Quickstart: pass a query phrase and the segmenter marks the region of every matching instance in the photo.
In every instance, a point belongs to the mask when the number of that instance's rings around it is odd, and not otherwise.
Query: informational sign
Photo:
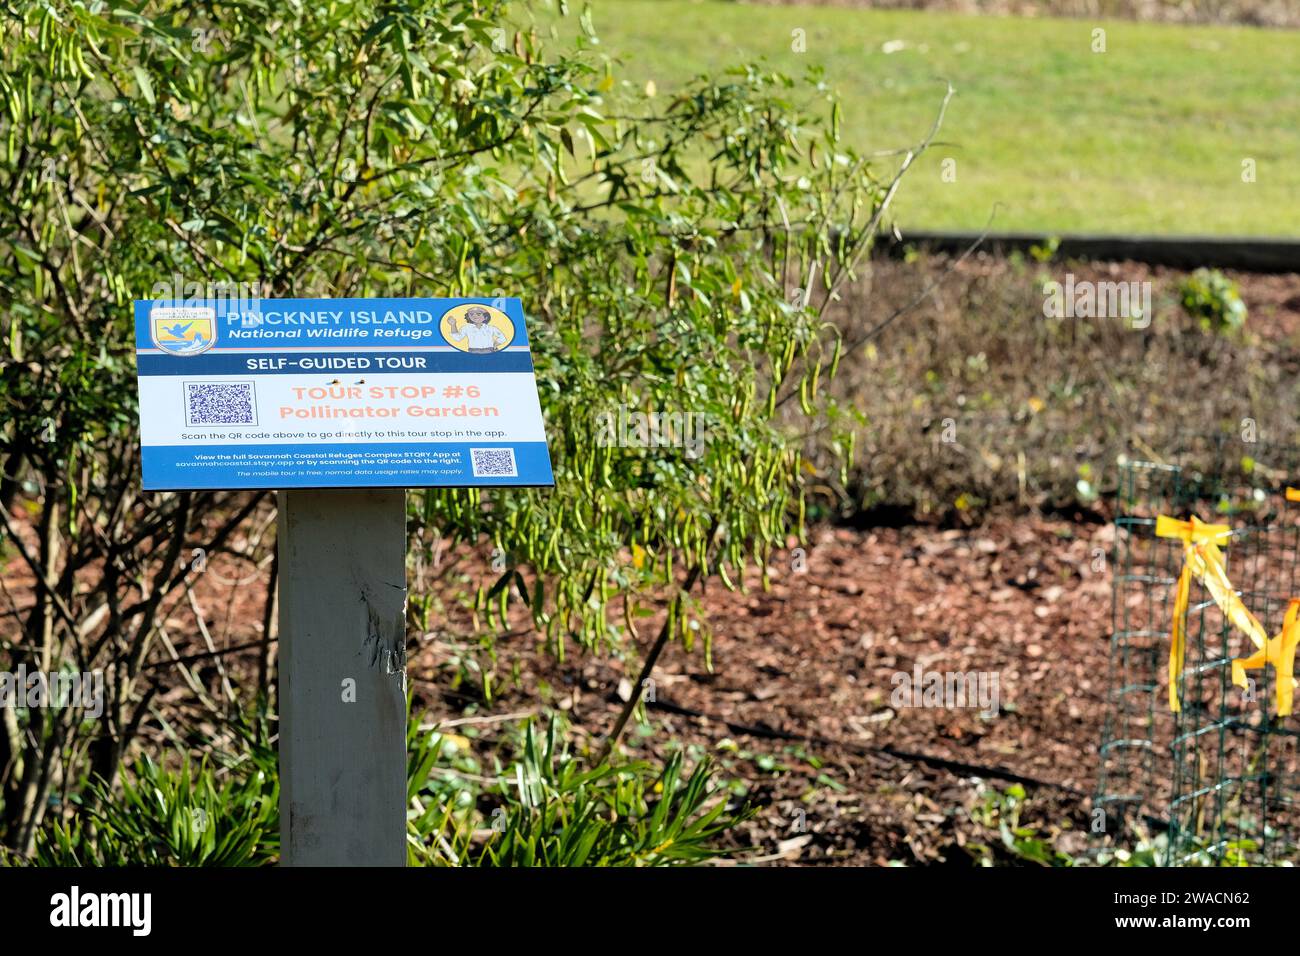
[[[144,489],[181,490],[467,486],[549,486],[554,484],[522,305],[517,298],[483,299],[352,299],[144,300],[135,302],[135,311]]]

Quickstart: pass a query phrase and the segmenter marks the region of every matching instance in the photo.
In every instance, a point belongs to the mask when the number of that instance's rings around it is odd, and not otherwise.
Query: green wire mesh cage
[[[1253,642],[1231,625],[1200,581],[1192,581],[1186,616],[1185,656],[1176,681],[1179,710],[1172,710],[1169,683],[1171,634],[1177,583],[1184,561],[1182,542],[1155,536],[1158,515],[1229,525],[1231,533],[1221,544],[1227,576],[1237,594],[1270,636],[1279,633],[1290,599],[1300,597],[1300,504],[1285,503],[1287,479],[1300,483],[1293,452],[1269,455],[1226,442],[1194,449],[1180,464],[1121,460],[1114,523],[1112,626],[1106,719],[1100,753],[1098,792],[1093,805],[1105,811],[1109,834],[1165,834],[1160,862],[1169,865],[1282,865],[1300,861],[1300,763],[1297,759],[1297,716],[1277,717],[1276,676],[1271,666],[1248,671],[1245,690],[1231,683],[1231,661],[1254,653]]]

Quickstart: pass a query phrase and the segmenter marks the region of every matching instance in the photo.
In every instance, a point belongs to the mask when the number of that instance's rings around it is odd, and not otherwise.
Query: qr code
[[[231,425],[256,425],[256,409],[253,382],[185,383],[186,414],[186,426]]]
[[[514,450],[510,448],[470,448],[472,472],[475,477],[518,477]]]

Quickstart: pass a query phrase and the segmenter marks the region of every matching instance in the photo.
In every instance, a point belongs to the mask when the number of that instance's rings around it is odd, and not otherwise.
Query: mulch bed
[[[1001,519],[981,528],[816,529],[808,545],[804,574],[774,565],[770,591],[758,590],[756,574],[748,594],[712,587],[705,598],[714,636],[712,672],[700,649],[669,648],[657,669],[648,725],[626,735],[630,750],[659,754],[672,745],[713,754],[763,810],[737,836],[740,860],[812,864],[971,863],[963,846],[989,837],[968,815],[988,790],[1023,780],[1031,800],[1029,814],[1045,834],[1072,827],[1059,844],[1077,853],[1091,848],[1085,828],[1104,716],[1110,593],[1108,576],[1094,572],[1095,548],[1109,554],[1111,526],[1097,523]],[[562,665],[548,654],[515,645],[506,652],[521,676],[474,713],[482,717],[536,708],[539,695],[566,712],[577,730],[599,738],[611,725],[637,663],[574,654]],[[922,671],[996,674],[1002,704],[997,717],[981,718],[977,707],[891,707],[895,674]],[[410,673],[431,697],[431,711],[459,715],[459,691],[440,696],[448,672],[441,644],[434,642],[413,657]]]

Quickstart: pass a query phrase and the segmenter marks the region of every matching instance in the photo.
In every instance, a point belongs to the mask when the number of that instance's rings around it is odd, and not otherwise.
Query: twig
[[[165,667],[175,664],[185,664],[210,658],[217,658],[242,651],[263,647],[268,641],[259,640],[238,645],[233,645],[217,650],[175,657],[146,664],[142,669],[146,671]],[[269,643],[276,643],[274,637]]]
[[[541,711],[538,707],[527,710],[508,714],[460,718],[419,725],[419,729],[424,732],[438,731],[445,728],[466,725],[482,725],[517,720],[535,716]]]
[[[940,276],[924,288],[915,298],[883,320],[864,334],[853,340],[844,348],[844,352],[848,353],[875,337],[900,317],[908,313],[927,298],[955,272],[956,268],[970,256],[982,244],[989,234],[997,209],[996,203],[985,225],[984,229],[961,255],[950,263]]]
[[[642,687],[651,674],[671,635],[671,614],[666,620],[648,654],[635,684],[600,752],[599,763],[608,760],[638,702],[637,688]],[[691,570],[681,589],[682,594],[688,593],[700,577],[700,570],[697,566]]]

